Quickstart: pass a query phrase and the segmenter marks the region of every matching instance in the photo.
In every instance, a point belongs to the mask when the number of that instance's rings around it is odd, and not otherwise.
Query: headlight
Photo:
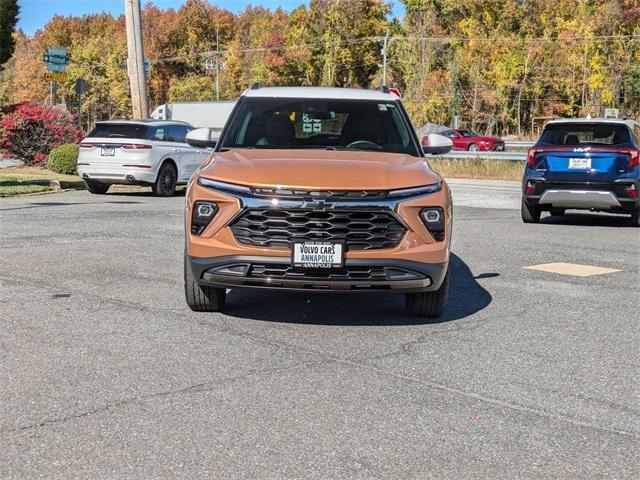
[[[192,213],[191,232],[195,235],[200,235],[216,214],[218,210],[218,207],[216,203],[207,201],[196,201],[193,206]]]
[[[215,190],[223,192],[238,193],[250,193],[250,188],[240,185],[233,184],[209,179],[202,177],[198,177],[197,181],[198,185],[206,187]]]
[[[420,210],[420,216],[423,222],[436,241],[440,241],[444,240],[445,234],[445,218],[443,209],[439,207],[428,207]]]
[[[434,193],[440,191],[442,187],[442,182],[437,183],[419,187],[415,187],[403,189],[393,190],[387,194],[391,197],[398,197],[411,196],[426,195]]]

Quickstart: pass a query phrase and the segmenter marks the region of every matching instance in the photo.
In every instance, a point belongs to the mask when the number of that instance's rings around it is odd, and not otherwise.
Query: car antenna
[[[255,82],[250,86],[251,90],[255,90],[260,89],[262,85],[261,84],[260,82]]]

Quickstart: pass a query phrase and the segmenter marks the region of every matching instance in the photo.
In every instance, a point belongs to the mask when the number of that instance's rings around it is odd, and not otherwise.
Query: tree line
[[[236,14],[203,0],[187,0],[179,9],[162,9],[148,1],[142,11],[145,55],[150,61],[149,100],[151,108],[167,101],[214,100],[218,74],[221,99],[233,99],[254,82],[270,85],[318,85],[378,88],[382,81],[382,43],[388,37],[387,85],[401,89],[408,112],[417,126],[428,122],[448,125],[456,115],[462,125],[488,133],[527,135],[537,120],[555,116],[602,115],[604,108],[619,108],[623,114],[637,118],[640,114],[640,0],[420,0],[402,0],[406,13],[403,19],[393,18],[389,5],[381,0],[314,0],[291,11],[251,6]],[[41,58],[47,47],[66,47],[70,55],[69,82],[59,85],[58,95],[72,112],[76,107],[74,84],[76,78],[86,78],[89,89],[83,100],[87,129],[94,120],[129,116],[131,111],[126,63],[126,39],[124,18],[102,14],[73,17],[55,16],[31,37],[18,30],[14,35],[15,51],[0,74],[0,102],[13,103],[29,99],[47,101],[50,87],[43,77],[45,67]]]

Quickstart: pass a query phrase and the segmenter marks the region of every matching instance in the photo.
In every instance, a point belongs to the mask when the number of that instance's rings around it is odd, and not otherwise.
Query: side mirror
[[[198,128],[188,132],[186,136],[186,140],[187,144],[193,147],[200,148],[214,148],[217,143],[217,139],[212,138],[212,130],[209,128]]]
[[[451,139],[443,135],[437,134],[430,134],[422,138],[422,146],[424,153],[433,155],[444,154],[449,153],[453,147],[453,143]]]

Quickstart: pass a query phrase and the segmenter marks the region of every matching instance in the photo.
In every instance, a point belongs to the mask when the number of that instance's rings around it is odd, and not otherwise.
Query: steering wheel
[[[345,147],[350,148],[370,148],[378,150],[381,150],[383,147],[379,145],[374,142],[367,140],[357,140],[350,143]]]

